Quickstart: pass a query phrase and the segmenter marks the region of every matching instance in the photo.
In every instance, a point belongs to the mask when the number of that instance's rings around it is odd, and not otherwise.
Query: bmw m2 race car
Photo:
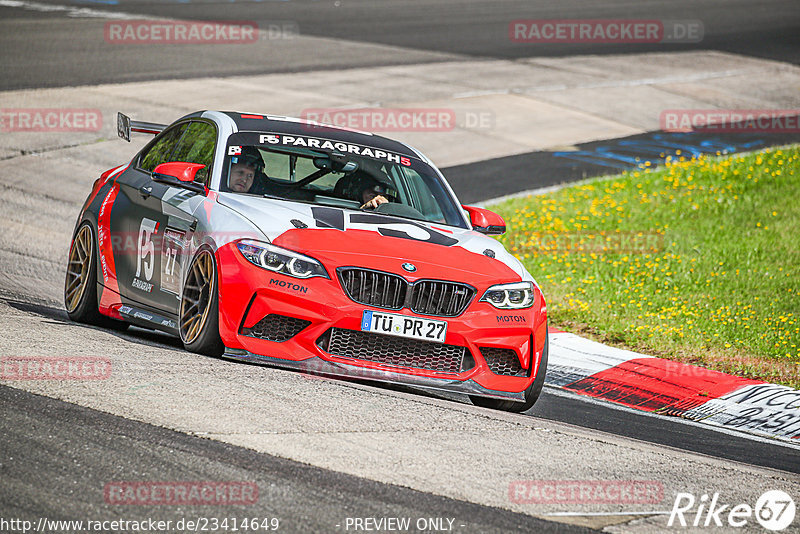
[[[504,219],[488,210],[460,205],[441,172],[423,154],[399,142],[366,133],[285,117],[201,110],[164,125],[133,121],[119,113],[118,134],[128,141],[132,131],[156,135],[129,163],[106,171],[96,180],[78,218],[70,248],[65,287],[65,306],[72,320],[108,327],[135,325],[179,335],[187,350],[325,375],[353,377],[467,394],[476,405],[521,412],[534,404],[543,387],[548,354],[546,306],[540,288],[519,261],[488,235],[505,232]]]

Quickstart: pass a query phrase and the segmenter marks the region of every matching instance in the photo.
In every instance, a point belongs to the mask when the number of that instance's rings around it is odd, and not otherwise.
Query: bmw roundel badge
[[[411,263],[403,263],[402,266],[403,269],[408,272],[415,272],[417,269],[415,265]]]

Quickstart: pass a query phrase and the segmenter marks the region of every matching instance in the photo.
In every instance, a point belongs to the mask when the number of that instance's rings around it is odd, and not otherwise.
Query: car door
[[[161,210],[165,227],[159,235],[161,240],[156,250],[159,256],[158,282],[159,286],[158,301],[153,304],[161,309],[177,314],[178,310],[182,268],[188,260],[189,243],[198,223],[192,215],[205,200],[205,196],[189,189],[177,187],[167,187],[161,198]],[[195,181],[198,185],[205,186],[209,183],[217,137],[216,126],[211,121],[195,120],[190,123],[171,156],[172,160],[206,165],[195,175]]]
[[[155,256],[154,235],[164,223],[161,213],[161,201],[158,194],[164,186],[153,181],[150,173],[158,164],[169,161],[171,156],[187,127],[188,121],[171,126],[159,135],[135,158],[130,166],[117,180],[119,190],[111,216],[112,243],[116,245],[113,250],[120,294],[138,304],[151,304],[153,292],[156,260]]]
[[[161,311],[177,314],[181,267],[184,257],[184,251],[196,223],[191,215],[194,205],[201,201],[202,195],[184,188],[172,186],[153,180],[152,172],[158,164],[174,161],[182,161],[207,165],[196,178],[204,184],[210,171],[217,131],[212,123],[196,120],[181,123],[166,130],[149,145],[120,180],[120,194],[112,216],[112,227],[125,237],[117,265],[120,294],[137,303]]]

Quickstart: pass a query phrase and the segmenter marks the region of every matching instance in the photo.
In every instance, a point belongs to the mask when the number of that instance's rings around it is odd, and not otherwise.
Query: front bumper
[[[380,381],[430,389],[519,401],[524,401],[524,394],[538,375],[546,333],[546,308],[538,288],[534,307],[512,312],[499,310],[478,300],[486,287],[477,287],[478,293],[464,313],[457,317],[430,317],[416,314],[407,309],[392,312],[410,316],[446,320],[448,324],[445,344],[464,348],[471,362],[458,372],[447,372],[340,356],[325,351],[327,345],[321,341],[333,328],[359,332],[363,310],[388,311],[356,303],[348,298],[335,275],[331,279],[317,278],[301,280],[271,272],[252,265],[237,252],[235,245],[229,244],[216,251],[219,270],[220,333],[228,358],[256,362],[318,374]],[[270,313],[309,322],[299,332],[280,342],[254,337],[251,329]],[[524,376],[494,374],[484,358],[482,349],[506,349],[515,353]],[[371,334],[399,341],[406,338]]]

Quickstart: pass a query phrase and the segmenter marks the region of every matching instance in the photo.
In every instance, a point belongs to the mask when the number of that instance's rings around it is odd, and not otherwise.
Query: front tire
[[[98,311],[97,284],[97,255],[96,242],[93,233],[92,225],[87,221],[80,226],[71,244],[65,278],[64,298],[65,308],[70,319],[77,322],[108,328],[123,330],[129,326],[125,323],[103,315]]]
[[[194,258],[188,272],[182,293],[179,314],[179,324],[180,336],[187,351],[213,356],[220,356],[225,351],[219,333],[218,290],[218,276],[214,256],[210,249],[203,248]]]
[[[525,390],[525,402],[520,402],[470,395],[471,402],[477,406],[518,413],[526,411],[532,407],[538,399],[544,386],[549,352],[549,340],[546,327],[546,336],[541,361],[537,375],[534,381],[529,388]]]

